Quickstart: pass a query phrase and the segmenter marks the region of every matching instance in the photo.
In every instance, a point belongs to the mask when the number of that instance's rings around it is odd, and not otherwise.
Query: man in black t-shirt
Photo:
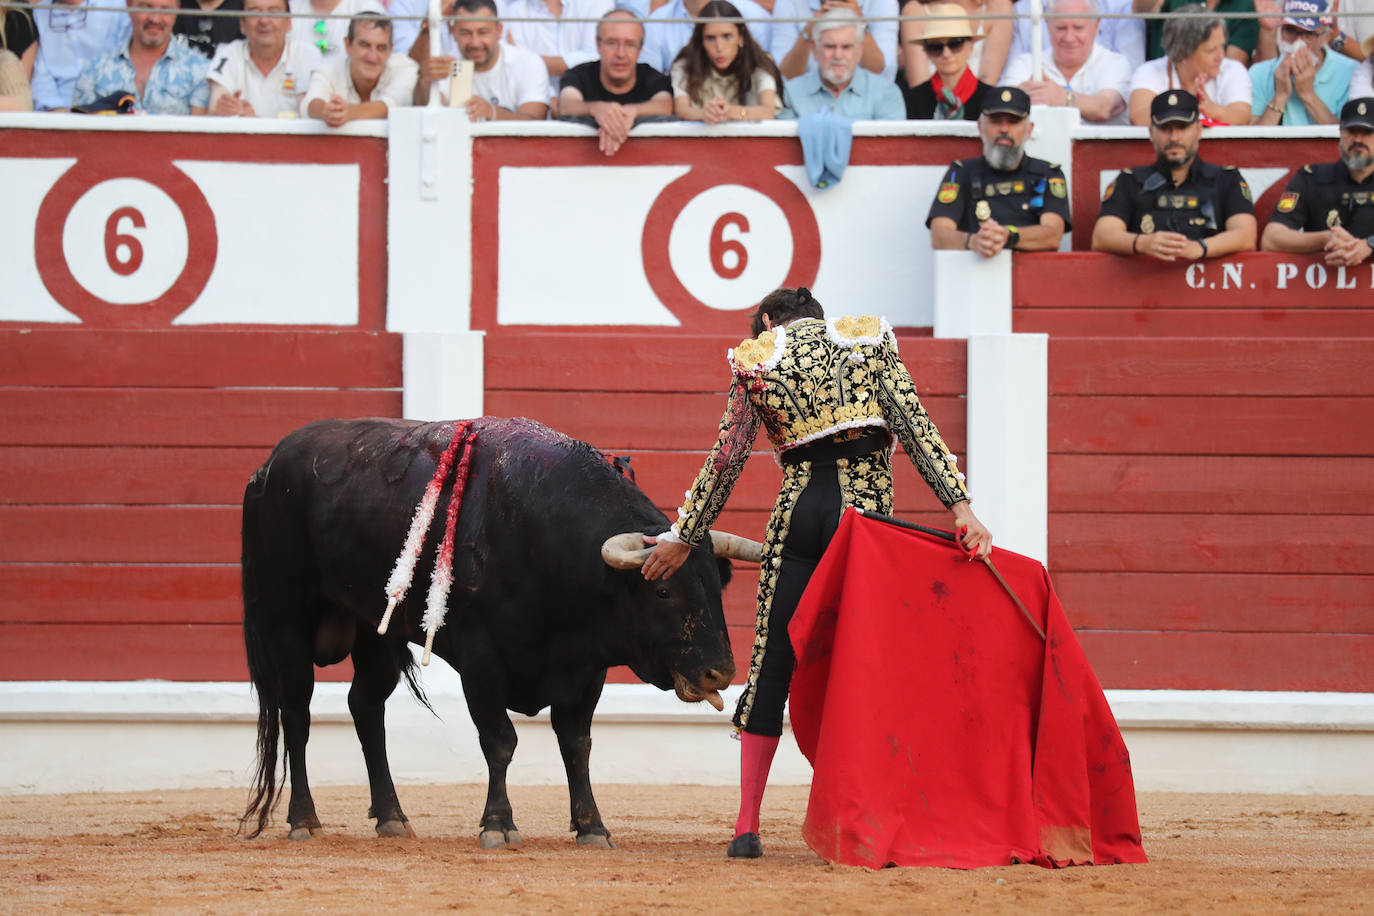
[[[196,15],[199,11],[243,11],[243,0],[180,0],[180,12],[173,27],[174,34],[185,35],[191,47],[213,60],[219,46],[243,37],[240,25],[242,21],[240,17]]]
[[[1363,263],[1374,256],[1374,97],[1350,99],[1341,111],[1339,146],[1340,161],[1305,165],[1294,176],[1279,199],[1261,239],[1262,250],[1309,254],[1324,252],[1325,263],[1337,266],[1352,266]]]
[[[1201,132],[1198,98],[1183,90],[1170,90],[1157,94],[1151,105],[1150,139],[1157,155],[1155,164],[1124,169],[1106,189],[1092,237],[1092,250],[1128,255],[1142,255],[1166,261],[1212,258],[1255,248],[1257,228],[1250,188],[1235,166],[1221,166],[1203,161],[1197,154]]]
[[[617,8],[607,13],[598,24],[596,41],[600,58],[568,69],[560,80],[559,117],[584,121],[597,125],[600,149],[607,156],[614,155],[625,141],[631,128],[639,119],[651,116],[671,116],[673,109],[671,85],[667,77],[647,64],[637,63],[644,39],[643,23],[631,11]]]

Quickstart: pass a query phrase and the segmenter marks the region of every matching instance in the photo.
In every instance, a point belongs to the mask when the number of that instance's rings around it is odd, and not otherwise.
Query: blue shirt
[[[132,28],[128,14],[121,11],[90,10],[90,0],[83,0],[81,4],[71,5],[52,2],[35,5],[32,14],[39,33],[39,43],[31,83],[35,111],[70,107],[74,85],[78,76],[89,61],[118,47],[131,36]]]
[[[823,85],[818,72],[813,71],[788,81],[785,88],[786,104],[779,117],[785,119],[792,119],[828,108],[840,115],[858,120],[906,120],[906,109],[902,93],[893,81],[858,67],[849,85],[836,97]]]
[[[645,23],[645,43],[639,59],[665,74],[670,72],[672,62],[690,40],[694,26],[689,23],[665,23],[657,20],[691,18],[683,0],[673,0],[649,16]],[[768,11],[751,0],[731,0],[745,20],[760,20],[745,23],[756,43],[765,51],[769,49],[772,32],[771,18]]]
[[[203,109],[208,108],[209,88],[206,77],[211,61],[191,48],[184,36],[173,34],[161,57],[153,64],[142,95],[136,89],[136,69],[129,56],[129,44],[89,62],[76,81],[71,102],[72,106],[85,105],[112,93],[126,91],[136,95],[136,110],[153,114],[190,114],[193,107]]]
[[[1315,93],[1333,115],[1339,116],[1340,110],[1348,100],[1349,89],[1352,77],[1359,64],[1352,59],[1327,49],[1322,65],[1315,75],[1313,84]],[[1252,101],[1252,114],[1257,119],[1264,114],[1267,105],[1273,100],[1275,71],[1282,58],[1273,58],[1253,65],[1250,70],[1253,90]],[[1283,126],[1302,126],[1314,123],[1303,102],[1294,90],[1287,101],[1281,122]]]

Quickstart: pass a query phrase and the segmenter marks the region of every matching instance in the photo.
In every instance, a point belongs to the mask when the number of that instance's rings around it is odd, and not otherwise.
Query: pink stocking
[[[740,807],[735,829],[736,836],[746,833],[758,833],[761,805],[771,764],[780,739],[776,736],[763,736],[742,732],[741,739],[740,775],[741,796]]]

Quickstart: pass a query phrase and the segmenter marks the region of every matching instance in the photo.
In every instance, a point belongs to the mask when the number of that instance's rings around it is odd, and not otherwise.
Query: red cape
[[[1039,561],[997,549],[992,561],[1048,635],[1043,641],[983,563],[970,561],[949,541],[847,511],[788,628],[798,659],[790,693],[790,719],[798,745],[815,770],[803,834],[809,846],[829,862],[878,868],[890,863],[965,868],[1028,862],[1048,867],[1144,861],[1129,756],[1110,709]]]

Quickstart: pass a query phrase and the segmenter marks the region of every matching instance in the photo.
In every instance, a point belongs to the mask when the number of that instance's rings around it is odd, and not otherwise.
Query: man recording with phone
[[[444,104],[464,104],[470,120],[544,120],[549,111],[548,72],[542,58],[530,50],[502,41],[503,29],[493,0],[459,0],[452,8],[453,20],[448,27],[461,55],[461,61],[449,55],[429,57],[420,50],[423,61],[415,92],[415,104],[426,104],[431,84],[436,85]],[[471,92],[467,92],[464,63],[470,64]],[[468,94],[468,98],[451,97],[451,76],[460,94]]]

